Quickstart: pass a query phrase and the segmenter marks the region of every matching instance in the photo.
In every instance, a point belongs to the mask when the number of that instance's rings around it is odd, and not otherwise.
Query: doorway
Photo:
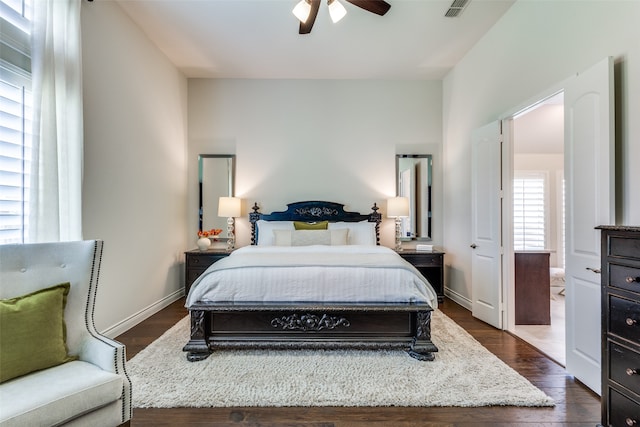
[[[510,125],[512,161],[511,174],[511,190],[512,212],[511,239],[513,255],[508,261],[512,264],[509,270],[514,272],[513,289],[514,303],[509,305],[509,331],[532,345],[564,367],[566,362],[565,349],[565,310],[564,241],[564,92],[560,92],[533,104],[512,117]]]

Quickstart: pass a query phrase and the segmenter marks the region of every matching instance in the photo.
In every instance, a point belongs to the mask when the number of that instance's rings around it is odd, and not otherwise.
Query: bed
[[[438,349],[431,340],[431,315],[437,304],[437,295],[424,277],[409,263],[392,250],[379,245],[379,228],[381,216],[375,203],[370,214],[345,211],[343,204],[321,201],[288,203],[286,211],[263,214],[255,203],[249,216],[251,227],[251,246],[238,249],[225,258],[215,263],[193,283],[186,301],[191,320],[190,338],[184,349],[190,362],[206,359],[216,349],[228,348],[239,349],[331,349],[346,348],[369,349],[402,349],[417,360],[433,360]],[[309,230],[296,230],[293,224],[300,226]],[[312,228],[325,227],[322,231]]]

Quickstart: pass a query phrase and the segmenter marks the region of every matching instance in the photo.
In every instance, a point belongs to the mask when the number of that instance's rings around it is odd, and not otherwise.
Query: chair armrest
[[[79,356],[79,360],[85,361],[95,365],[106,371],[114,373],[123,377],[123,392],[122,396],[123,404],[123,420],[126,421],[130,419],[132,414],[132,406],[131,383],[126,368],[126,349],[123,344],[93,331],[92,335],[88,333],[82,343]]]
[[[91,363],[106,371],[121,374],[125,372],[124,367],[126,358],[125,347],[122,343],[99,334],[94,333],[87,335],[83,341],[78,355],[80,360]]]

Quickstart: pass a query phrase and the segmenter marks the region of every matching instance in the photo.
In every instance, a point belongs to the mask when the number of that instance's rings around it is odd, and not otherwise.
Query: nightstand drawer
[[[609,352],[610,356],[609,365],[609,377],[615,382],[640,395],[640,354],[626,347],[617,344],[613,342],[609,342]]]
[[[609,326],[610,332],[620,337],[635,343],[640,342],[640,304],[634,301],[629,300],[611,295],[609,297]]]
[[[635,292],[640,292],[640,269],[616,264],[610,264],[609,269],[609,286],[615,287],[628,290]]]
[[[201,268],[203,269],[197,268],[186,269],[186,283],[192,284],[200,275],[206,271],[206,268]]]
[[[443,258],[442,254],[432,254],[427,253],[423,254],[400,254],[402,258],[406,260],[416,267],[441,267],[443,264]]]
[[[439,302],[444,302],[444,263],[443,261],[445,253],[439,251],[433,252],[409,250],[410,251],[402,251],[398,253],[402,258],[414,266],[427,280],[432,286],[438,297]]]
[[[193,282],[213,264],[218,261],[230,255],[230,251],[211,249],[206,251],[193,250],[185,252],[185,295],[187,295]]]
[[[632,426],[640,424],[640,405],[636,402],[612,389],[609,389],[610,395],[610,404],[608,410],[609,425],[614,427],[623,426]]]
[[[186,268],[203,268],[203,271],[211,265],[221,259],[228,255],[213,254],[209,255],[202,255],[192,256],[188,256],[186,260]]]

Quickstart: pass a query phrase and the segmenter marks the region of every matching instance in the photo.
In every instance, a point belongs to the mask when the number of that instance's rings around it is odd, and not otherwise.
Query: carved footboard
[[[282,303],[276,304],[254,303],[195,303],[190,307],[191,323],[190,341],[183,347],[189,361],[204,360],[215,348],[279,348],[288,349],[315,348],[404,349],[413,357],[420,360],[433,360],[438,349],[431,340],[431,318],[432,308],[427,304],[396,303],[360,304],[304,304]]]

